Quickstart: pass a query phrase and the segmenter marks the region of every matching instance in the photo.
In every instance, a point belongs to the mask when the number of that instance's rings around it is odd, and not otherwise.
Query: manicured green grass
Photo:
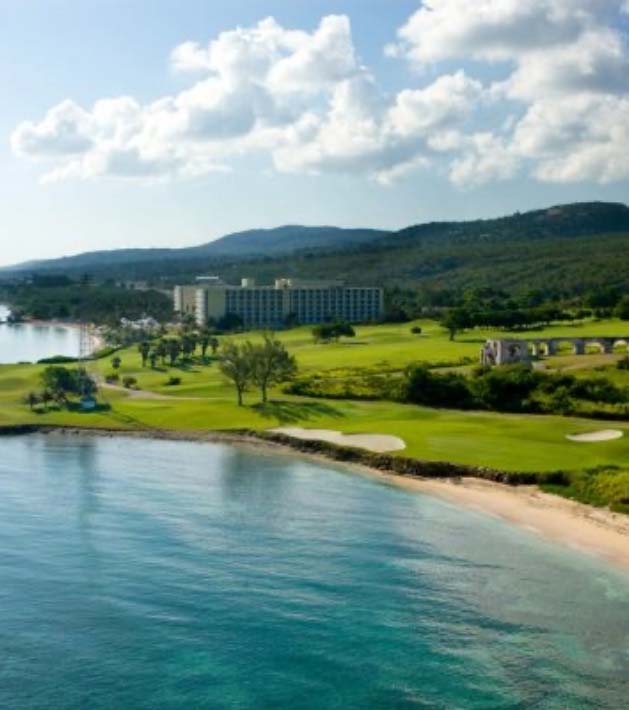
[[[135,376],[142,391],[164,398],[144,399],[124,391],[102,388],[100,397],[111,409],[92,414],[60,410],[32,414],[23,402],[28,390],[38,390],[41,365],[0,365],[0,425],[24,423],[58,424],[101,427],[154,428],[196,431],[200,430],[261,429],[284,425],[338,429],[342,431],[393,434],[405,439],[408,448],[401,455],[514,470],[541,471],[620,465],[629,463],[629,423],[613,423],[612,427],[624,430],[626,437],[616,441],[585,445],[568,441],[565,434],[609,428],[609,423],[584,419],[428,409],[399,403],[314,400],[287,396],[276,390],[272,395],[273,401],[266,408],[255,404],[260,399],[255,391],[246,396],[247,407],[237,408],[232,387],[222,378],[217,363],[151,370],[142,366],[135,347],[118,352],[123,362],[118,374]],[[459,363],[465,357],[475,358],[483,340],[498,333],[466,332],[452,342],[435,322],[422,322],[423,335],[411,335],[412,324],[358,327],[355,342],[332,344],[313,344],[309,329],[302,328],[279,334],[304,371],[354,367],[402,367],[411,362],[425,360],[432,364]],[[543,331],[546,335],[575,333],[608,334],[623,332],[621,323],[610,321],[582,326],[560,326]],[[93,364],[93,372],[101,377],[112,371],[109,358]],[[165,385],[171,375],[182,377],[180,386]],[[236,336],[236,340],[259,338],[259,333]]]

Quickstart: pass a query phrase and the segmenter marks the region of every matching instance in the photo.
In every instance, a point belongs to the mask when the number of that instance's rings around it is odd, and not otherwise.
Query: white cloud
[[[423,4],[400,30],[393,53],[419,66],[434,65],[442,61],[471,60],[497,65],[507,73],[506,78],[493,84],[490,92],[498,108],[505,100],[521,104],[521,114],[511,115],[499,133],[481,132],[472,137],[449,133],[446,147],[462,152],[452,163],[451,178],[456,184],[475,184],[489,180],[510,178],[524,164],[528,165],[534,178],[545,181],[566,182],[580,180],[612,181],[629,178],[629,156],[626,125],[629,96],[629,60],[626,37],[614,21],[618,12],[629,7],[627,0],[495,0],[424,0]],[[442,142],[434,136],[432,143],[437,150]]]
[[[535,161],[535,174],[540,180],[558,182],[593,181],[605,183],[629,178],[629,97],[590,95],[573,96],[570,102],[551,100],[535,103],[517,125],[514,134],[513,149],[521,156]]]
[[[483,95],[483,84],[467,77],[462,70],[454,74],[441,76],[426,88],[419,90],[403,90],[398,94],[395,104],[389,112],[389,119],[392,130],[403,136],[412,135],[425,135],[435,129],[444,129],[453,123],[459,123],[467,117]]]
[[[190,42],[180,45],[170,54],[174,70],[201,72],[206,75],[181,93],[141,106],[132,99],[120,98],[97,101],[90,111],[67,100],[51,109],[40,123],[24,122],[13,131],[12,143],[15,153],[38,160],[60,158],[45,179],[110,176],[148,178],[199,174],[205,171],[224,169],[228,156],[263,147],[270,150],[290,141],[314,106],[320,107],[347,80],[365,73],[358,64],[352,41],[349,20],[342,16],[328,16],[313,33],[283,28],[270,17],[252,28],[240,28],[222,33],[205,48]]]
[[[11,141],[14,151],[20,155],[35,155],[59,157],[81,153],[90,149],[93,144],[92,135],[92,117],[79,106],[70,100],[66,100],[49,110],[43,120],[37,124],[29,121],[24,122],[17,127],[12,136]]]
[[[462,154],[453,161],[450,168],[450,177],[453,183],[460,187],[474,187],[498,180],[506,180],[512,178],[517,173],[520,163],[519,157],[515,154],[512,148],[501,138],[489,133],[484,132],[475,134],[464,140]]]
[[[175,48],[170,57],[173,71],[190,75],[188,88],[144,105],[130,97],[105,98],[86,108],[67,100],[50,109],[40,121],[24,121],[14,131],[10,141],[16,154],[45,164],[44,181],[109,177],[146,181],[188,177],[231,168],[236,158],[255,154],[267,156],[277,171],[307,174],[340,172],[369,177],[387,185],[410,173],[429,167],[462,188],[512,178],[525,168],[536,179],[546,181],[596,180],[604,182],[629,178],[628,140],[629,64],[626,38],[612,20],[628,3],[613,0],[426,0],[399,31],[397,43],[386,52],[429,71],[419,72],[412,85],[388,96],[358,57],[347,16],[328,15],[312,32],[285,28],[270,17],[252,27],[223,31],[205,46],[187,41]],[[473,74],[486,63],[502,78],[485,87]]]
[[[205,47],[187,41],[170,54],[175,71],[201,73],[189,88],[144,106],[129,98],[103,99],[87,110],[67,101],[52,109],[40,123],[26,122],[17,127],[11,140],[16,154],[53,163],[44,180],[111,176],[145,180],[189,176],[228,168],[231,158],[256,152],[268,152],[277,170],[298,173],[349,172],[388,182],[430,162],[431,142],[439,132],[463,125],[484,93],[481,84],[460,72],[439,77],[434,83],[387,98],[357,57],[347,16],[327,16],[312,33],[285,29],[270,17],[255,26],[224,32]]]
[[[597,16],[608,9],[614,0],[507,0],[425,0],[420,8],[399,31],[399,42],[397,51],[420,63],[432,63],[447,59],[472,59],[492,61],[510,60],[525,53],[575,41],[587,29],[597,23]]]

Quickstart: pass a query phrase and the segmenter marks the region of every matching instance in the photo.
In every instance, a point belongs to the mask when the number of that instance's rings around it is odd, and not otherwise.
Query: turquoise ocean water
[[[492,519],[422,495],[414,494],[323,465],[222,445],[61,436],[0,438],[0,708],[7,710],[178,708],[423,708],[533,709],[626,708],[629,696],[629,576]]]

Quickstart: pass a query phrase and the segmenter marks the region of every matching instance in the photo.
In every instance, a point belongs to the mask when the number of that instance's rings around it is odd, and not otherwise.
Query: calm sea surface
[[[629,578],[602,564],[538,539],[494,519],[331,468],[288,457],[218,445],[54,435],[0,439],[0,708],[7,710],[178,708],[477,708],[532,709],[626,708],[629,696]]]
[[[78,356],[79,348],[79,333],[77,329],[60,325],[48,325],[18,324],[14,325],[0,324],[0,363],[35,362],[40,359],[56,355]],[[8,314],[8,309],[0,304],[0,321],[4,320]]]

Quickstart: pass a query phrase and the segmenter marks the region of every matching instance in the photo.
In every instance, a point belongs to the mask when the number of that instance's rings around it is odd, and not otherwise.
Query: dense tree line
[[[0,291],[0,299],[4,300],[17,312],[29,318],[40,320],[84,320],[100,324],[117,325],[121,318],[135,320],[149,316],[161,322],[172,320],[173,315],[173,304],[170,295],[154,290],[136,290],[123,288],[113,285],[82,283],[61,278],[52,280],[51,277],[40,277],[32,283],[23,283],[4,286]]]
[[[288,393],[303,396],[368,399],[386,399],[432,407],[517,412],[575,414],[583,412],[593,415],[624,417],[629,416],[629,390],[616,385],[604,377],[576,377],[568,373],[550,374],[519,365],[487,369],[478,367],[470,376],[454,372],[436,372],[424,364],[411,365],[398,377],[388,374],[358,373],[340,382],[335,378],[327,378],[323,375],[309,375],[298,378],[285,389]]]
[[[479,368],[470,378],[459,374],[442,374],[433,372],[424,366],[413,366],[407,370],[400,390],[400,398],[404,401],[431,406],[442,406],[466,409],[473,408],[510,412],[541,412],[567,414],[575,411],[580,400],[605,405],[622,405],[629,413],[629,391],[614,384],[604,377],[578,378],[569,374],[548,374],[519,365],[487,369]]]

